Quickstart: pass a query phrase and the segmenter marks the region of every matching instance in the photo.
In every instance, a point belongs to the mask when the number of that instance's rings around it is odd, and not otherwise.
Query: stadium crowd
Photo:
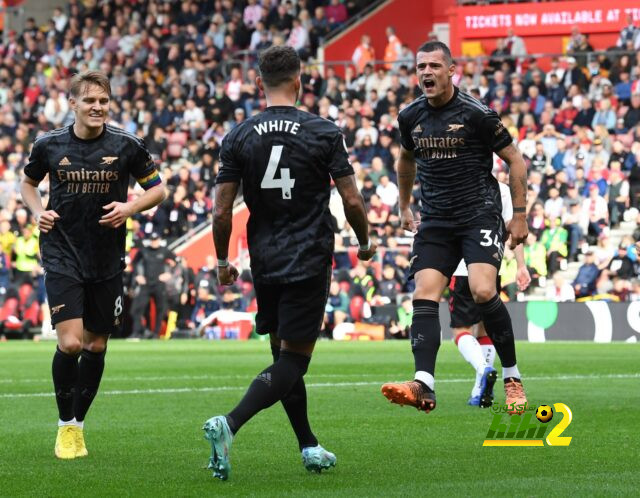
[[[370,224],[381,249],[377,259],[369,265],[356,260],[357,243],[340,210],[335,210],[336,256],[326,318],[327,331],[345,321],[376,318],[376,310],[398,307],[398,317],[389,327],[394,336],[405,336],[410,317],[412,282],[407,280],[411,239],[400,228],[397,210],[398,192],[394,163],[399,153],[398,111],[420,94],[412,64],[414,54],[392,27],[387,28],[388,44],[383,54],[375,54],[366,35],[354,50],[353,64],[343,73],[328,65],[323,73],[312,61],[322,40],[368,3],[363,1],[320,0],[187,2],[139,0],[88,1],[70,0],[42,27],[29,18],[22,32],[10,32],[0,51],[0,288],[3,297],[19,294],[20,306],[45,303],[38,253],[38,233],[17,192],[32,141],[43,132],[71,124],[73,117],[66,100],[69,75],[85,69],[99,69],[109,74],[113,92],[111,122],[144,139],[171,192],[164,204],[130,220],[128,244],[132,251],[126,274],[133,322],[125,327],[140,336],[152,327],[143,319],[151,295],[155,300],[155,330],[146,335],[157,336],[167,311],[174,311],[178,328],[195,328],[215,310],[256,311],[248,265],[235,288],[218,288],[212,256],[207,265],[195,272],[168,247],[210,220],[220,144],[226,132],[266,106],[255,84],[255,52],[274,44],[289,44],[304,58],[302,108],[336,122],[342,128],[367,208]],[[454,83],[496,111],[524,154],[529,170],[529,235],[524,252],[534,283],[548,299],[567,301],[601,295],[620,301],[640,299],[638,248],[639,230],[624,236],[616,248],[611,243],[610,232],[624,220],[637,220],[640,194],[640,55],[627,51],[640,41],[639,29],[631,23],[620,34],[619,46],[593,57],[588,52],[610,47],[590,47],[587,37],[574,28],[567,56],[553,59],[545,72],[526,53],[525,43],[510,31],[489,58],[458,63]],[[517,299],[515,258],[507,249],[502,270],[503,299]],[[571,261],[583,261],[574,282],[565,282],[560,274]],[[163,266],[151,269],[145,262],[145,254],[163,250]],[[497,157],[494,171],[500,182],[508,182],[508,173]],[[23,284],[33,286],[33,293],[20,293]],[[138,195],[133,184],[129,195]]]

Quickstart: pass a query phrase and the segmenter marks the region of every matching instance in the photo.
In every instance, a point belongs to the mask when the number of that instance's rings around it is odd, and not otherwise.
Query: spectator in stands
[[[631,129],[637,125],[640,121],[640,93],[634,93],[631,97],[631,103],[629,108],[624,116],[624,124],[627,129]]]
[[[603,229],[608,226],[608,208],[607,203],[604,198],[600,195],[598,185],[593,184],[589,187],[588,196],[583,202],[581,216],[581,227],[584,233],[595,237],[599,236]]]
[[[575,294],[574,289],[571,284],[567,283],[561,275],[556,274],[553,279],[553,286],[548,287],[545,293],[545,298],[550,301],[561,302],[571,302],[575,300]]]
[[[220,304],[213,290],[213,287],[210,281],[204,279],[199,281],[197,286],[195,302],[191,315],[190,320],[193,324],[194,328],[198,329],[206,318],[216,311],[220,310]]]
[[[343,25],[346,21],[348,17],[347,7],[339,0],[330,0],[329,5],[325,9],[325,13],[326,17],[329,21],[331,30],[337,29]]]
[[[524,41],[521,37],[517,36],[512,28],[507,29],[506,47],[512,57],[523,57],[527,55],[526,47]]]
[[[390,181],[389,176],[384,174],[380,177],[379,184],[376,188],[376,195],[380,198],[381,202],[385,205],[391,210],[396,206],[398,199],[399,194],[398,187],[394,183]]]
[[[548,276],[553,276],[559,268],[566,269],[567,264],[566,259],[568,255],[568,231],[562,225],[562,221],[560,217],[551,218],[549,227],[543,231],[540,241],[545,247],[547,254],[547,262]]]
[[[630,170],[629,174],[628,179],[630,194],[630,198],[629,202],[630,206],[640,210],[640,150],[636,154],[636,159],[633,165]]]
[[[640,32],[639,28],[635,26],[633,19],[633,15],[631,13],[627,13],[626,18],[626,25],[621,29],[619,37],[616,43],[616,46],[624,49],[628,49],[630,47],[634,47],[635,40]]]
[[[526,241],[524,250],[525,258],[525,263],[531,276],[533,282],[542,287],[545,287],[547,274],[546,251],[544,245],[539,242],[535,234],[530,232]]]
[[[572,285],[573,285],[576,298],[588,297],[594,294],[596,288],[596,284],[600,271],[594,261],[594,254],[592,251],[588,251],[585,255],[585,262],[580,268],[576,277]]]
[[[375,51],[372,45],[370,36],[365,34],[361,38],[361,43],[356,48],[352,56],[352,60],[356,68],[357,74],[363,73],[366,65],[375,61]]]
[[[396,34],[395,28],[392,26],[388,26],[386,29],[386,35],[388,41],[385,50],[383,59],[385,63],[385,69],[390,70],[394,67],[394,63],[399,60],[400,55],[402,50],[402,43]]]
[[[621,220],[623,214],[629,205],[629,191],[630,193],[629,183],[621,171],[621,163],[617,160],[610,163],[610,170],[609,181],[608,199],[610,222],[612,227],[617,227]]]
[[[21,229],[21,235],[16,238],[13,248],[14,269],[13,273],[14,283],[17,288],[26,283],[33,285],[39,269],[39,261],[40,257],[39,244],[39,239],[34,233],[33,226],[25,224]]]
[[[627,280],[632,279],[638,276],[637,264],[630,259],[627,253],[627,246],[623,243],[619,245],[617,253],[610,261],[608,268],[609,274]]]
[[[349,297],[347,293],[342,290],[340,285],[336,280],[332,280],[330,285],[329,292],[324,319],[324,328],[327,333],[327,335],[331,337],[331,332],[335,326],[339,325],[347,320],[349,316]]]
[[[587,89],[587,81],[586,77],[578,65],[575,57],[568,57],[567,59],[568,67],[563,76],[562,84],[568,92],[572,85],[577,85],[578,88],[583,91]]]
[[[408,338],[412,321],[413,311],[411,296],[404,296],[401,301],[400,305],[397,309],[397,320],[392,320],[389,328],[389,332],[392,338],[399,339],[404,339]]]
[[[594,128],[598,125],[602,125],[608,130],[612,132],[615,126],[616,118],[615,113],[611,107],[611,103],[609,99],[605,98],[599,102],[598,110],[595,113],[590,127]]]
[[[382,233],[382,230],[389,219],[390,209],[388,205],[383,204],[380,198],[377,194],[373,194],[370,199],[367,215],[368,220],[371,226],[376,229],[378,233]]]

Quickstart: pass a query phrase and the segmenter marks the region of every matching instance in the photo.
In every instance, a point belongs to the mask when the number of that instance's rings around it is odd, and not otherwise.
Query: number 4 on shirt
[[[276,188],[281,189],[283,199],[291,199],[291,190],[294,186],[295,180],[290,177],[290,168],[281,168],[280,173],[280,178],[275,178],[282,153],[284,145],[273,145],[271,151],[269,161],[263,178],[261,184],[261,189],[269,189]]]

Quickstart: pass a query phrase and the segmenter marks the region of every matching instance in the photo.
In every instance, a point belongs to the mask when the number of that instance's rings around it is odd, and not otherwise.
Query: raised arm
[[[507,229],[511,236],[510,248],[513,249],[518,245],[525,241],[528,234],[528,229],[526,219],[527,181],[526,166],[521,154],[515,145],[511,143],[497,152],[498,156],[506,162],[510,169],[509,184],[511,196],[513,204],[513,218],[509,224]]]
[[[357,187],[354,175],[346,175],[333,180],[341,197],[347,220],[355,232],[360,246],[358,253],[358,258],[362,260],[370,260],[376,252],[377,246],[371,243],[368,236],[369,228],[364,201]]]

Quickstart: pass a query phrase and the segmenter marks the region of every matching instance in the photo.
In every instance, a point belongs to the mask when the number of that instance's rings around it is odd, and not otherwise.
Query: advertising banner
[[[619,0],[614,2],[589,1],[499,4],[494,6],[477,6],[461,7],[457,9],[458,33],[461,39],[504,37],[508,28],[512,28],[518,36],[533,36],[563,34],[568,35],[575,24],[583,33],[603,33],[619,31],[626,23],[626,15],[631,14],[636,24],[640,19],[640,3],[636,0]]]

